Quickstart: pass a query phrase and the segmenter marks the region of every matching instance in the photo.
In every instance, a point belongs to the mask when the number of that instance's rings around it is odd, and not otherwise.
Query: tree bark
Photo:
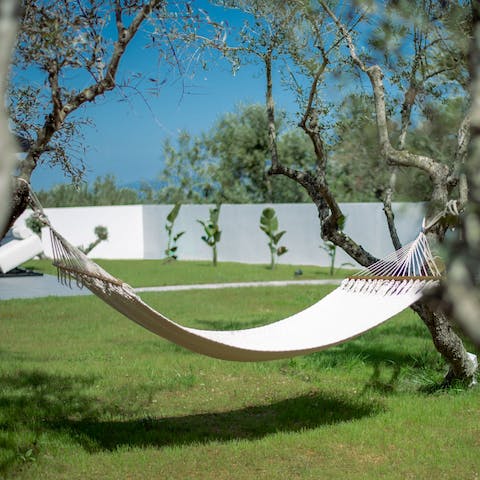
[[[444,312],[435,309],[426,302],[419,302],[411,307],[419,316],[427,327],[432,337],[434,345],[437,350],[449,364],[450,369],[444,380],[444,385],[449,385],[452,381],[457,380],[465,382],[469,385],[473,383],[476,371],[476,367],[465,348],[461,339],[455,332],[447,316]]]
[[[15,0],[0,0],[0,233],[8,222],[10,210],[10,205],[11,185],[10,181],[15,162],[16,145],[14,139],[9,130],[9,121],[4,101],[7,88],[9,67],[11,62],[11,54],[15,41],[17,29],[17,13],[18,5]]]
[[[480,6],[479,2],[471,1],[473,25],[473,37],[470,47],[469,63],[471,80],[470,92],[471,100],[469,132],[465,132],[465,142],[460,142],[460,134],[459,139],[460,164],[463,163],[463,178],[468,187],[468,198],[465,199],[466,207],[460,227],[461,234],[458,240],[451,246],[449,262],[447,266],[448,278],[440,292],[443,301],[450,309],[455,320],[460,327],[475,344],[480,348],[480,199]],[[467,142],[469,140],[469,149],[463,148]],[[462,194],[462,183],[460,187]]]
[[[6,220],[3,225],[3,227],[0,231],[0,239],[2,239],[18,218],[24,212],[28,206],[29,198],[29,189],[26,183],[17,179],[13,179],[10,183],[11,187],[11,191],[9,196],[8,203],[10,207]],[[12,178],[10,172],[9,180]]]

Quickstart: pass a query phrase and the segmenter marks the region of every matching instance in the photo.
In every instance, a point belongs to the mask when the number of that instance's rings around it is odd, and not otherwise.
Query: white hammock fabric
[[[133,321],[163,338],[198,353],[225,360],[240,361],[266,361],[311,353],[346,341],[379,325],[420,299],[425,288],[439,280],[440,276],[425,236],[422,232],[416,240],[384,259],[342,282],[341,286],[315,304],[296,314],[271,324],[250,329],[227,331],[203,330],[185,327],[172,321],[150,307],[135,293],[131,287],[112,276],[74,247],[50,227],[55,260],[60,279],[65,282],[75,280],[86,287],[105,302]]]

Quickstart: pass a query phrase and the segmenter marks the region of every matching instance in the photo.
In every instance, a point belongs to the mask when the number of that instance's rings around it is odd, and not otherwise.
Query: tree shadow
[[[365,398],[347,398],[340,395],[330,395],[322,393],[313,393],[268,404],[227,411],[207,412],[182,416],[137,418],[137,411],[130,409],[124,404],[120,406],[94,396],[90,391],[96,381],[96,377],[75,375],[69,376],[50,374],[39,371],[19,371],[14,375],[8,374],[0,376],[0,420],[0,445],[9,452],[7,461],[0,463],[0,472],[5,471],[22,448],[28,448],[21,437],[11,440],[18,430],[30,432],[36,438],[47,432],[67,435],[87,451],[113,450],[122,446],[143,447],[150,446],[159,447],[242,439],[253,440],[279,432],[295,432],[343,422],[356,420],[379,413],[382,409],[381,403]],[[120,420],[104,420],[115,417]]]
[[[0,474],[5,473],[19,463],[27,462],[27,456],[31,461],[37,449],[37,440],[43,432],[50,430],[48,423],[63,418],[98,418],[104,408],[101,403],[85,393],[85,389],[91,387],[95,381],[95,377],[74,375],[70,376],[48,374],[39,370],[20,370],[13,373],[0,374]]]
[[[247,321],[219,320],[215,320],[195,319],[195,325],[198,325],[198,328],[202,328],[210,330],[240,330],[252,328],[265,325],[273,322],[264,319],[259,316],[259,317],[253,320]]]
[[[375,362],[377,363],[373,363],[373,371],[369,380],[364,387],[364,391],[373,390],[385,395],[394,394],[398,389],[399,379],[400,381],[401,368],[399,364],[395,363],[391,365],[392,369],[389,378],[382,374],[382,369],[385,370],[386,363]]]
[[[96,382],[96,377],[92,376],[72,375],[56,375],[37,370],[29,371],[21,370],[11,374],[0,375],[0,410],[8,413],[8,418],[1,424],[0,428],[7,428],[12,425],[24,424],[34,428],[51,420],[69,417],[98,417],[102,412],[104,408],[101,402],[85,393],[85,389],[90,387]]]
[[[386,346],[378,345],[367,345],[364,343],[355,343],[355,341],[350,341],[349,343],[323,351],[311,354],[307,361],[310,365],[320,368],[324,367],[331,368],[346,366],[352,363],[356,363],[360,362],[375,367],[380,364],[391,365],[395,365],[399,367],[414,366],[420,361],[413,357],[411,353],[395,350]]]
[[[121,421],[88,420],[66,421],[50,424],[50,428],[67,433],[88,451],[93,452],[104,450],[111,451],[123,446],[138,447],[160,447],[215,442],[224,442],[242,439],[254,440],[279,432],[295,432],[358,419],[379,413],[382,409],[379,403],[362,399],[346,399],[317,393],[284,400],[263,406],[252,406],[226,412],[213,412],[162,418],[144,418]]]

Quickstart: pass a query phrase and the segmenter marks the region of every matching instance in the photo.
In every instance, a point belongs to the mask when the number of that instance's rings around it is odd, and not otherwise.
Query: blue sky
[[[261,66],[244,66],[233,76],[229,64],[225,61],[220,61],[204,72],[199,66],[195,77],[183,81],[173,74],[161,88],[159,96],[147,97],[148,105],[138,96],[127,102],[118,102],[119,94],[108,94],[94,104],[87,105],[82,114],[93,120],[94,127],[84,128],[85,137],[87,174],[85,178],[88,182],[100,175],[114,174],[119,184],[126,184],[142,180],[151,181],[157,178],[162,167],[162,141],[168,136],[175,138],[182,128],[196,134],[208,130],[219,116],[234,109],[238,103],[264,103],[265,83]],[[121,74],[131,71],[146,71],[155,76],[162,75],[162,67],[157,65],[154,50],[144,49],[138,43],[130,45],[121,68]],[[40,165],[32,175],[32,183],[35,189],[45,189],[59,183],[69,183],[60,169]],[[295,108],[292,97],[280,94],[277,98],[278,106],[292,112]],[[227,12],[221,16],[231,24],[239,24],[243,18],[236,12]],[[207,7],[211,14],[213,8]]]

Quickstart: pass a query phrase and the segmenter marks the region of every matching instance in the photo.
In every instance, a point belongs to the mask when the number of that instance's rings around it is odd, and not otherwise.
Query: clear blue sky
[[[225,60],[204,71],[198,66],[196,78],[174,81],[173,75],[161,89],[158,97],[148,96],[148,107],[138,95],[129,102],[120,102],[117,95],[108,94],[94,104],[88,104],[84,115],[94,121],[94,127],[85,129],[85,137],[87,174],[85,178],[88,182],[100,175],[115,174],[119,185],[142,180],[156,180],[162,167],[162,141],[168,136],[175,138],[179,130],[184,129],[196,134],[209,129],[220,115],[233,110],[238,103],[264,102],[265,84],[261,66],[242,67],[234,77],[228,64]],[[157,76],[162,74],[162,68],[158,67],[154,51],[150,49],[144,50],[138,42],[130,46],[121,68],[121,74],[130,71],[145,71]],[[57,183],[69,183],[59,168],[52,169],[41,165],[33,174],[32,183],[35,189],[49,188]],[[276,90],[279,107],[291,111],[295,109],[293,98]],[[227,11],[222,16],[232,25],[241,23],[242,18],[238,12]],[[205,8],[218,19],[222,12],[211,7],[205,1]]]

